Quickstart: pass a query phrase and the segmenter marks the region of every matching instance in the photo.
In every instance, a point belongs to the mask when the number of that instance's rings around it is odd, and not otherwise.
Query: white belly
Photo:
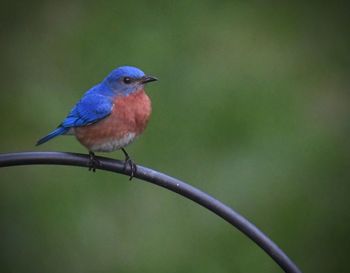
[[[117,150],[122,148],[130,144],[136,137],[136,133],[127,133],[125,136],[119,139],[107,139],[91,146],[89,149],[94,152],[109,152]]]

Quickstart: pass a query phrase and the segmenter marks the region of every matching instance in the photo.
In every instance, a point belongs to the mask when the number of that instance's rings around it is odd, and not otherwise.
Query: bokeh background
[[[114,68],[121,65],[134,65],[161,79],[148,87],[148,92],[153,102],[153,115],[145,134],[127,150],[138,163],[180,178],[205,191],[232,207],[252,221],[267,234],[306,272],[348,272],[350,219],[349,214],[350,142],[349,45],[349,8],[345,1],[328,3],[260,1],[196,1],[1,1],[0,73],[1,85],[0,113],[1,117],[0,152],[30,151],[35,150],[86,152],[72,137],[58,138],[37,149],[33,146],[37,139],[56,127],[85,90],[101,80]],[[100,171],[94,174],[82,168],[55,166],[29,166],[0,169],[0,272],[229,272],[281,272],[280,268],[259,248],[227,223],[195,204],[163,189],[137,180],[130,182],[123,176]],[[122,154],[116,151],[111,157],[122,158]]]

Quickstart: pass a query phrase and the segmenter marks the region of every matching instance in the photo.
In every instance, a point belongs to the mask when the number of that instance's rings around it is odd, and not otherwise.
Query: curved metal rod
[[[213,212],[231,224],[238,229],[252,240],[266,252],[285,272],[292,273],[302,273],[292,261],[277,245],[255,226],[238,213],[214,198],[196,188],[177,179],[151,169],[137,165],[137,171],[135,177],[152,183],[170,190],[190,199]],[[4,167],[22,165],[44,164],[65,165],[87,167],[89,162],[89,156],[81,154],[58,152],[22,152],[20,153],[14,153],[0,154],[0,167]],[[97,157],[100,163],[97,169],[109,171],[127,175],[131,174],[129,167],[125,170],[123,161],[102,157]]]

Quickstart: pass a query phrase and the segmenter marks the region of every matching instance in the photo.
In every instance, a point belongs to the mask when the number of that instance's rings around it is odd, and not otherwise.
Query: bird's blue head
[[[113,95],[128,95],[141,89],[146,83],[158,80],[155,77],[146,75],[143,71],[135,67],[129,66],[123,66],[114,70],[104,79],[102,83],[106,86]]]

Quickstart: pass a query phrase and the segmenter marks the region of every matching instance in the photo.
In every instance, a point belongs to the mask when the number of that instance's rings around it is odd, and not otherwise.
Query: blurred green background
[[[1,83],[0,113],[1,117],[0,152],[40,150],[86,152],[72,137],[61,137],[35,149],[34,143],[58,124],[84,92],[119,65],[134,65],[161,79],[147,88],[153,103],[153,115],[145,134],[127,149],[136,162],[182,179],[212,195],[247,217],[267,234],[306,272],[347,272],[350,247],[349,235],[350,121],[349,67],[349,8],[345,1],[331,4],[266,1],[199,1],[190,1],[1,1],[0,73]],[[129,182],[125,176],[99,171],[94,174],[82,168],[55,166],[28,166],[0,169],[0,272],[281,272],[280,268],[259,248],[239,232],[216,216],[195,204],[163,189],[137,180]],[[121,151],[106,156],[122,158]]]

